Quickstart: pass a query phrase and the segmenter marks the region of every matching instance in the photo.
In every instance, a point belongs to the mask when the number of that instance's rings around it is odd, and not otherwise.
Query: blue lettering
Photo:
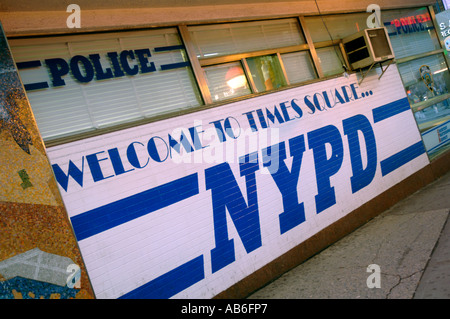
[[[216,129],[217,134],[219,138],[220,142],[222,142],[226,141],[226,139],[224,131],[222,126],[220,122],[223,120],[221,119],[222,120],[217,120],[213,122],[208,123],[211,124],[213,124]]]
[[[166,143],[161,137],[160,137],[157,136],[153,137],[148,141],[147,148],[149,154],[152,159],[157,162],[161,162],[165,161],[168,157],[170,152],[169,147]],[[160,155],[156,144],[155,139],[159,139],[164,143],[167,152],[165,157],[163,159]]]
[[[113,149],[108,150],[108,152],[115,174],[115,175],[119,175],[128,172],[132,171],[135,169],[125,170],[125,169],[118,150],[117,148],[113,148]]]
[[[295,117],[297,118],[301,118],[303,116],[303,112],[299,105],[295,103],[296,99],[292,99],[294,100],[291,100],[291,106],[298,115],[298,116]]]
[[[147,49],[142,49],[136,50],[134,51],[138,58],[139,62],[141,66],[141,73],[147,73],[156,71],[156,68],[153,62],[149,63],[148,59],[151,55],[150,51],[147,47]]]
[[[280,106],[284,119],[284,121],[287,122],[292,120],[294,120],[290,118],[287,108],[291,107],[289,105],[285,105],[289,102],[287,100],[286,102],[282,102],[281,101]]]
[[[402,29],[405,34],[407,34],[409,31],[408,24],[406,18],[400,18],[401,24]]]
[[[211,251],[211,260],[213,273],[223,268],[229,264],[235,261],[235,256],[233,239],[228,239],[226,213],[227,209],[241,239],[247,254],[259,248],[262,244],[259,216],[255,172],[259,169],[257,153],[251,153],[239,159],[240,163],[240,176],[245,178],[246,183],[247,203],[246,203],[238,184],[228,163],[225,162],[205,170],[205,177],[206,189],[211,191],[213,211],[215,241],[216,245]]]
[[[62,78],[62,76],[67,75],[69,72],[69,66],[66,61],[60,58],[55,58],[51,59],[46,59],[45,62],[50,72],[52,78],[52,82],[53,86],[57,87],[58,86],[64,86],[65,82]]]
[[[70,176],[82,187],[83,187],[83,183],[84,163],[84,157],[82,157],[81,171],[70,159],[69,162],[68,168],[68,172],[66,175],[63,171],[58,164],[52,164],[52,167],[57,181],[66,192],[67,192],[69,177]]]
[[[339,103],[343,104],[346,102],[344,100],[341,96],[337,89],[335,89],[335,99],[334,101],[336,105],[338,102],[337,103],[336,99],[339,100]]]
[[[264,129],[268,128],[268,123],[267,125],[266,120],[263,113],[261,109],[257,109],[256,111],[261,124],[261,127]]]
[[[425,27],[420,20],[420,19],[418,19],[419,21],[418,22],[420,31],[424,31],[425,29]],[[433,27],[429,28],[431,29],[435,28]]]
[[[323,96],[318,93],[315,93],[313,97],[313,99],[315,106],[317,109],[317,110],[321,111],[325,110],[325,107],[320,104],[318,96],[320,96],[322,99],[323,101]]]
[[[170,148],[175,150],[176,151],[180,154],[181,154],[181,145],[183,146],[186,151],[186,152],[190,153],[194,151],[193,147],[192,147],[183,131],[182,131],[180,136],[180,140],[178,141],[175,139],[169,134],[168,133],[169,144]]]
[[[350,85],[353,95],[353,96],[355,100],[359,99],[358,95],[356,91],[357,86],[356,88],[355,86],[357,85],[354,83]]]
[[[258,131],[255,120],[252,113],[255,111],[249,111],[251,112],[243,113],[243,115],[246,115],[250,126],[252,130],[252,132],[254,132]]]
[[[112,66],[114,70],[114,77],[121,77],[125,75],[119,63],[118,58],[118,53],[116,52],[108,52],[107,55],[109,58]]]
[[[224,122],[224,125],[225,131],[230,138],[237,139],[240,135],[241,129],[239,123],[235,118],[231,117],[227,117]],[[231,124],[230,119],[235,120],[233,121],[237,123],[239,129],[239,133],[237,136],[231,126]]]
[[[133,142],[129,144],[127,148],[127,157],[128,161],[133,167],[141,169],[147,166],[149,162],[149,158],[147,158],[145,165],[141,165],[134,145],[137,144],[143,146],[145,145],[139,142]],[[158,160],[159,158],[159,153],[158,155]]]
[[[313,150],[317,186],[318,190],[318,194],[315,196],[316,208],[317,214],[332,206],[337,203],[336,202],[334,187],[330,186],[330,177],[338,172],[343,162],[343,145],[341,136],[339,131],[335,126],[329,125],[315,130],[308,133],[308,138],[309,148]],[[327,159],[326,143],[331,145],[332,152],[331,156]]]
[[[341,89],[346,102],[350,102],[352,99],[349,95],[347,91],[347,88],[350,88],[347,86],[342,86]]]
[[[190,128],[189,129],[189,130],[193,143],[195,150],[199,150],[209,146],[209,145],[204,146],[201,144],[201,140],[199,136],[199,133],[204,133],[204,131],[203,130],[199,132],[196,128],[201,126],[195,126]]]
[[[329,107],[327,108],[331,108],[335,106],[336,102],[334,100],[334,104],[332,106],[329,99],[328,94],[326,91],[323,91],[323,97],[327,106]]]
[[[309,100],[309,97],[311,96],[307,95],[304,97],[304,101],[306,105],[306,106],[312,111],[307,113],[311,114],[314,114],[315,112],[315,108],[314,104]]]
[[[348,137],[348,141],[353,175],[350,180],[351,180],[352,193],[356,192],[370,184],[374,178],[377,166],[377,153],[375,136],[371,125],[368,119],[362,115],[356,115],[343,121],[344,133]],[[364,170],[361,155],[361,149],[358,136],[358,131],[361,131],[365,139],[367,159],[367,165]]]
[[[96,182],[115,176],[113,175],[109,175],[111,176],[104,177],[102,170],[100,166],[100,162],[108,159],[109,158],[104,158],[98,159],[97,155],[105,152],[103,151],[92,154],[88,155],[87,154],[86,159],[88,164],[93,178],[94,182]]]
[[[92,65],[89,60],[85,57],[80,55],[75,55],[77,56],[72,57],[70,61],[70,68],[73,76],[80,82],[85,83],[89,82],[93,79],[94,75],[94,70]],[[81,70],[80,69],[80,62],[83,66],[83,70],[84,68],[85,75],[83,75]]]
[[[113,78],[114,76],[111,69],[109,67],[105,70],[103,70],[100,59],[100,55],[98,54],[90,54],[89,57],[93,64],[95,70],[96,76],[96,80],[101,80]]]
[[[284,123],[284,119],[283,118],[278,110],[278,109],[275,105],[274,110],[274,114],[272,114],[266,107],[266,113],[268,120],[268,121],[270,120],[274,125],[275,123],[275,116],[276,118],[280,124]]]
[[[284,211],[279,215],[280,229],[280,233],[282,234],[295,227],[305,221],[305,216],[304,203],[298,203],[298,197],[297,188],[299,180],[299,176],[305,145],[304,136],[300,135],[289,140],[290,154],[293,158],[291,170],[288,169],[285,163],[287,157],[285,143],[283,142],[275,146],[271,146],[262,150],[264,167],[267,167],[279,190],[282,196]],[[277,161],[274,166],[273,161]]]
[[[130,66],[128,58],[134,60],[135,58],[134,54],[132,50],[125,50],[120,53],[120,61],[123,69],[127,74],[132,76],[137,74],[139,72],[139,68],[138,65],[134,65],[133,67]]]
[[[392,25],[393,24],[395,24],[391,21],[388,21],[383,23],[384,25],[384,26],[388,27]],[[390,36],[397,35],[397,33],[394,28],[394,32],[389,32],[388,36],[389,35]]]

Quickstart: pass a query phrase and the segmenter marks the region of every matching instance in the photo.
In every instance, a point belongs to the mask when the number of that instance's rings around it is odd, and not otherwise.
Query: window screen
[[[44,140],[49,140],[55,138],[112,126],[200,105],[202,101],[183,47],[175,28],[168,29],[48,38],[44,39],[10,40],[11,48],[30,101],[37,123]]]

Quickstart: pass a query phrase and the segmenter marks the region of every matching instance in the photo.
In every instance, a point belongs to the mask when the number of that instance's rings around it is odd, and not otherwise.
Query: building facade
[[[30,125],[36,126],[36,140],[48,165],[44,170],[52,182],[51,193],[59,199],[60,218],[68,220],[63,227],[77,256],[86,289],[80,297],[113,298],[210,298],[243,297],[345,235],[401,199],[446,173],[449,169],[450,79],[445,41],[435,17],[444,8],[434,1],[382,1],[375,6],[365,1],[233,1],[196,1],[186,5],[184,1],[152,1],[145,7],[138,1],[125,4],[79,1],[76,6],[53,2],[27,7],[8,1],[0,17],[11,55],[20,76],[24,98],[31,108]],[[343,40],[361,30],[384,26],[395,58],[354,70]],[[4,196],[2,218],[8,220],[7,210],[30,197],[18,189],[13,197]],[[12,244],[10,253],[0,256],[0,276],[2,259],[5,265],[24,250]],[[11,141],[11,132],[4,129],[5,151],[22,145]],[[9,168],[1,174],[5,184],[9,185],[18,168]],[[29,153],[8,151],[4,158],[27,158]],[[18,230],[13,230],[0,243],[13,242]],[[27,178],[34,185],[35,175]]]

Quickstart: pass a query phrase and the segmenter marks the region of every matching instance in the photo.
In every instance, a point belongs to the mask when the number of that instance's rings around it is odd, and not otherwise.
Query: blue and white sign
[[[436,126],[429,130],[423,133],[422,137],[428,153],[432,154],[437,151],[443,146],[450,143],[450,120]]]
[[[396,67],[392,65],[380,80],[374,70],[360,86],[355,75],[333,79],[258,97],[207,110],[50,148],[48,153],[97,298],[211,298],[223,291],[428,164],[428,159]]]

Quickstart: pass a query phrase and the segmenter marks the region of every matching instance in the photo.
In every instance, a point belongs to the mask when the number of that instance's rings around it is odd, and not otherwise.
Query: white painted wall
[[[375,123],[373,111],[385,115],[383,105],[407,98],[396,66],[392,65],[379,81],[377,71],[372,71],[360,86],[355,75],[333,79],[258,97],[195,113],[50,148],[46,150],[53,165],[58,165],[66,175],[70,160],[83,172],[82,186],[72,177],[68,178],[67,189],[60,188],[69,215],[72,220],[84,260],[97,298],[140,297],[211,298],[281,255],[420,169],[429,163],[412,113],[409,108]],[[287,102],[287,112],[293,120],[283,123],[271,124],[270,129],[263,130],[257,121],[259,131],[248,135],[262,143],[255,148],[259,155],[259,169],[254,173],[257,195],[259,228],[252,227],[243,231],[261,238],[261,244],[248,253],[244,248],[243,241],[228,211],[226,215],[228,238],[233,240],[235,260],[213,273],[211,252],[216,246],[215,235],[219,230],[214,224],[212,191],[207,189],[205,171],[227,160],[246,202],[248,197],[245,177],[240,176],[238,156],[249,153],[249,149],[240,149],[238,155],[230,152],[214,161],[213,151],[220,147],[247,147],[250,143],[243,143],[245,132],[250,132],[249,123],[245,113],[259,109],[280,110],[282,102]],[[262,148],[285,141],[287,153],[286,165],[291,171],[292,159],[288,140],[302,135],[305,143],[297,186],[298,201],[304,205],[305,221],[281,234],[279,216],[283,211],[282,195],[274,180],[262,163]],[[171,205],[146,213],[157,200],[146,205],[137,200],[128,202],[116,216],[127,216],[141,207],[140,216],[88,237],[81,237],[82,231],[107,223],[108,209],[98,211],[105,215],[99,220],[95,220],[96,210],[85,220],[87,224],[77,224],[87,212],[193,174],[192,180],[198,182],[198,193],[194,191],[193,195]],[[315,200],[318,190],[316,167],[308,133],[329,126],[338,130],[343,146],[342,163],[339,170],[329,178],[337,202],[318,214]],[[361,114],[368,120],[376,141],[377,161],[375,175],[368,185],[353,194],[351,186],[352,167],[348,140],[342,121]],[[164,162],[156,162],[150,158],[146,148],[151,137],[158,142],[160,156],[165,157],[167,150],[168,134],[179,139],[180,127],[189,137],[188,128],[197,127],[203,148],[190,153],[184,159],[168,157]],[[327,92],[334,95],[336,91],[343,96],[342,86],[345,86],[351,100],[312,114],[305,102],[307,95],[312,102],[315,93]],[[230,117],[230,123],[241,135],[234,140],[228,137],[228,141],[221,144],[212,123]],[[86,156],[96,154],[104,179],[94,182]],[[134,142],[141,165],[148,163],[143,169],[134,168],[127,158],[127,148]],[[110,150],[116,148],[119,152],[125,173],[117,175],[112,164]],[[365,137],[358,132],[364,166],[367,161]],[[184,191],[189,192],[196,187],[183,187],[174,194],[161,193],[161,200],[166,200]],[[381,167],[389,157],[392,161],[394,169],[383,175]],[[301,118],[292,105],[293,99],[303,112]],[[263,135],[271,131],[271,142],[264,144]],[[330,160],[332,146],[326,143],[327,155]],[[165,295],[145,295],[158,292],[158,286]],[[357,100],[351,90],[352,83],[358,96]],[[173,282],[182,286],[173,288]],[[143,294],[124,295],[131,292]],[[233,198],[241,197],[238,192]],[[412,152],[400,152],[407,149]]]

